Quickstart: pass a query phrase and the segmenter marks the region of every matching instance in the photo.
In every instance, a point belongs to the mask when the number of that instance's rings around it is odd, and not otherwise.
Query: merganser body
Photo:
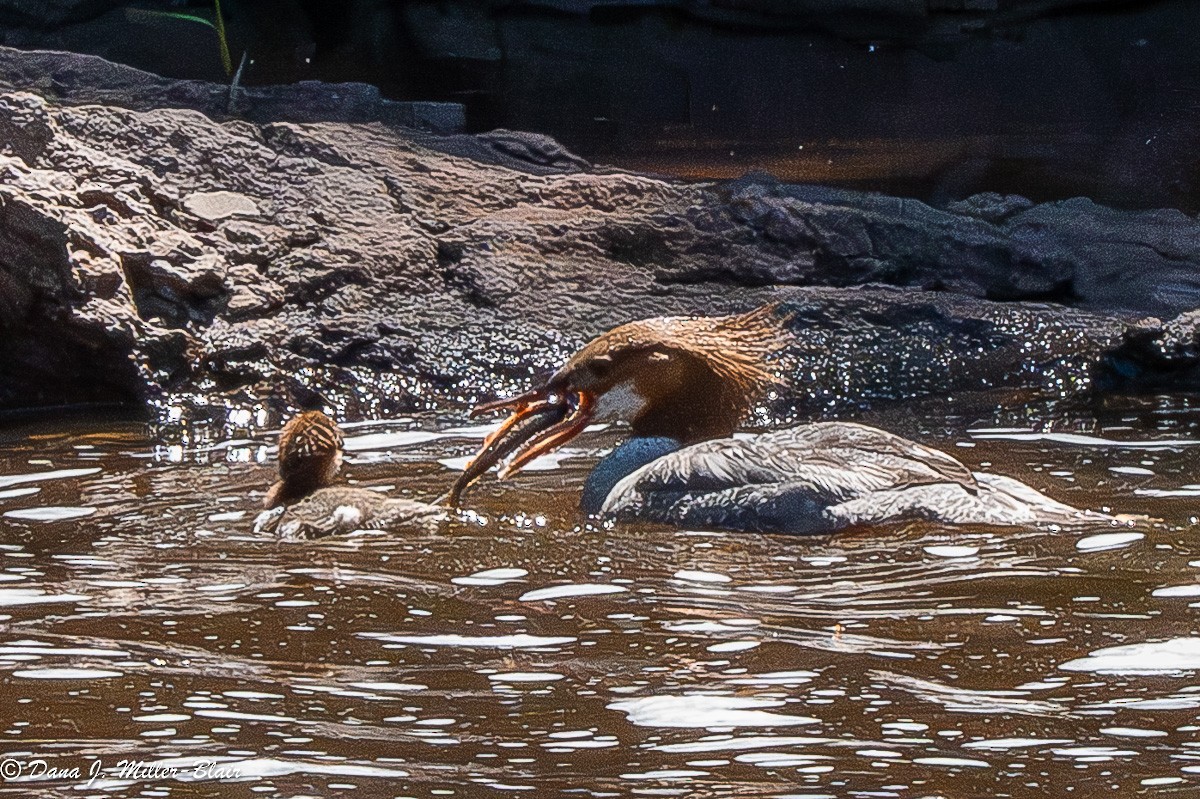
[[[444,511],[434,506],[412,500],[393,498],[369,489],[332,484],[340,470],[343,457],[343,435],[334,421],[321,411],[307,411],[291,419],[281,431],[278,449],[279,480],[270,488],[264,501],[265,511],[258,516],[254,526],[255,532],[273,532],[288,538],[312,538],[364,529],[381,529],[404,524],[427,524],[443,517]]]
[[[827,534],[848,527],[917,520],[949,524],[1010,525],[1067,524],[1111,519],[1062,504],[1011,478],[973,471],[948,454],[876,428],[847,422],[815,423],[767,433],[734,436],[734,431],[764,391],[781,380],[770,373],[770,361],[787,340],[776,306],[767,306],[746,314],[722,317],[662,317],[621,325],[587,344],[541,386],[516,397],[479,405],[475,414],[509,408],[512,412],[457,481],[448,499],[454,507],[467,487],[500,461],[500,479],[511,476],[532,459],[565,443],[594,421],[628,420],[633,436],[598,463],[585,482],[580,509],[606,518],[646,520],[690,527],[801,534]]]

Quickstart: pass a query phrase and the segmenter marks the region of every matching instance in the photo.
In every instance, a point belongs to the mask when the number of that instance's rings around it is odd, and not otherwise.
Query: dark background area
[[[385,0],[223,0],[222,9],[234,64],[247,53],[241,81],[249,85],[313,80],[370,82],[394,99],[462,102],[470,131],[506,128],[547,133],[590,160],[687,177],[730,177],[761,170],[788,181],[826,183],[914,197],[941,204],[983,191],[1020,194],[1038,201],[1082,195],[1116,207],[1200,209],[1200,5],[1190,0],[1121,3],[1108,0],[726,0],[610,3],[575,0],[392,3]],[[162,11],[214,19],[212,2],[121,3],[104,0],[0,0],[0,44],[86,52],[171,77],[228,81],[213,27]]]

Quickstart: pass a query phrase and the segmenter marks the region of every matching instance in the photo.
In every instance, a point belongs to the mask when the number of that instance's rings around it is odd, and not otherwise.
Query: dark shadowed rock
[[[1173,336],[1195,349],[1194,326],[1139,317],[1171,318],[1196,306],[1200,238],[1195,221],[1175,212],[1122,213],[1080,201],[1035,206],[1019,198],[981,197],[942,211],[914,201],[751,179],[725,184],[692,184],[615,171],[597,173],[544,137],[513,133],[439,137],[372,124],[216,121],[194,110],[61,105],[24,92],[0,96],[0,407],[98,401],[143,402],[221,418],[233,408],[329,403],[346,419],[438,407],[516,388],[560,362],[585,339],[617,323],[658,314],[741,310],[767,299],[786,298],[798,342],[786,361],[793,387],[776,405],[778,413],[819,413],[899,398],[1004,387],[1066,397],[1113,384],[1114,363],[1136,363],[1122,386],[1136,385]],[[1195,361],[1171,354],[1178,380],[1194,373]]]
[[[1049,300],[1107,312],[1128,312],[1171,316],[1200,305],[1200,224],[1176,210],[1121,212],[1080,199],[1035,205],[1022,198],[985,195],[941,210],[910,200],[811,186],[789,186],[752,178],[717,188],[718,216],[699,219],[695,236],[708,240],[699,250],[719,257],[687,257],[661,261],[663,282],[691,282],[717,279],[771,283],[849,285],[876,282],[952,291],[999,300]]]
[[[463,130],[464,108],[456,103],[395,101],[384,98],[377,87],[361,83],[326,83],[306,81],[283,85],[233,87],[204,81],[167,78],[87,54],[47,51],[29,51],[0,46],[0,89],[34,92],[66,105],[103,104],[132,109],[189,108],[218,119],[241,118],[258,121],[314,121],[377,122],[445,134]]]
[[[1200,144],[1193,0],[724,0],[445,0],[410,4],[380,0],[236,0],[222,4],[231,63],[227,69],[210,2],[133,3],[110,0],[0,0],[0,43],[25,49],[83,52],[173,77],[224,83],[244,52],[243,85],[289,84],[288,89],[252,89],[232,99],[228,88],[163,80],[153,87],[117,74],[91,84],[92,101],[124,106],[123,89],[145,100],[156,94],[167,100],[151,106],[182,106],[259,120],[380,120],[447,130],[449,104],[385,104],[372,85],[391,98],[461,100],[457,123],[547,132],[592,159],[685,175],[733,177],[767,162],[783,177],[946,201],[990,189],[1048,200],[1083,195],[1120,207],[1200,209],[1200,176],[1193,156]],[[80,72],[57,68],[48,82],[15,81],[9,86],[85,103]],[[336,88],[304,80],[358,81]]]

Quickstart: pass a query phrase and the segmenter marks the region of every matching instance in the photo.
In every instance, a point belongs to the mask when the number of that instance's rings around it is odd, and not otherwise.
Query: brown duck
[[[624,324],[590,341],[542,385],[518,396],[478,405],[475,414],[504,409],[512,412],[457,481],[448,500],[455,507],[465,490],[493,465],[503,462],[498,476],[509,477],[534,458],[567,442],[594,421],[626,420],[633,435],[595,466],[583,486],[581,509],[607,518],[652,520],[681,526],[801,534],[826,533],[849,527],[922,519],[945,524],[1008,525],[1067,524],[1111,518],[1064,505],[1013,479],[970,470],[952,456],[874,427],[844,422],[815,423],[756,435],[732,435],[767,388],[781,381],[771,374],[771,361],[787,339],[777,307],[769,306],[744,314],[720,317],[662,317]]]
[[[287,538],[311,538],[363,529],[379,529],[408,524],[426,525],[444,516],[444,511],[434,506],[411,500],[388,497],[376,491],[343,485],[334,485],[343,460],[343,435],[334,421],[321,411],[307,411],[291,419],[281,431],[278,449],[279,479],[269,490],[264,501],[265,511],[258,516],[254,526],[255,532],[273,532]]]

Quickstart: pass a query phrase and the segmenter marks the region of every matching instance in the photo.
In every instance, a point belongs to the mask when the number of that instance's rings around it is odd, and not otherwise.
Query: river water
[[[1152,397],[1071,409],[1026,405],[1014,411],[961,413],[919,404],[866,418],[951,452],[972,466],[1009,474],[1073,505],[1152,515],[1157,521],[1068,531],[893,527],[814,539],[589,524],[572,510],[583,475],[620,431],[595,430],[506,484],[487,479],[467,498],[473,510],[440,527],[286,543],[249,530],[273,469],[272,431],[155,440],[141,428],[69,425],[7,432],[0,444],[0,796],[126,797],[265,796],[675,796],[926,797],[1192,794],[1200,780],[1200,554],[1198,550],[1200,406],[1185,397]],[[444,491],[486,430],[454,419],[414,418],[347,426],[348,479],[426,500]]]

